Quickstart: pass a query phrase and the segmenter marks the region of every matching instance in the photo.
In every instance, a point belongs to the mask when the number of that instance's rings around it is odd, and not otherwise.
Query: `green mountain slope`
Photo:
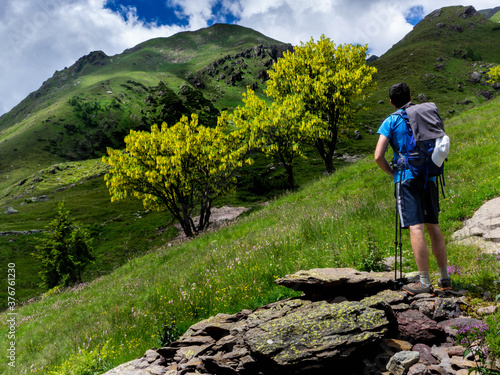
[[[498,23],[500,23],[500,10],[499,10],[489,19],[492,21]]]
[[[94,348],[109,341],[115,365],[142,353],[157,342],[159,330],[175,315],[181,328],[198,319],[217,312],[230,312],[282,297],[284,292],[273,286],[273,278],[301,267],[331,266],[345,249],[352,257],[342,256],[337,265],[352,265],[369,255],[363,252],[373,244],[386,253],[392,245],[391,230],[382,225],[392,221],[392,197],[379,187],[392,188],[368,157],[353,167],[341,168],[333,177],[322,178],[322,164],[313,156],[296,166],[303,190],[274,201],[269,208],[257,211],[233,230],[205,236],[182,247],[167,247],[175,235],[172,218],[164,213],[145,212],[139,201],[129,200],[111,204],[102,176],[107,168],[98,160],[106,146],[119,147],[129,129],[144,129],[160,115],[173,122],[183,111],[198,112],[209,125],[219,110],[232,109],[241,102],[241,93],[249,85],[262,95],[267,70],[288,46],[249,29],[231,25],[216,25],[209,28],[148,41],[113,57],[94,51],[47,80],[41,87],[0,119],[0,232],[42,229],[54,217],[58,203],[64,200],[78,222],[90,225],[95,236],[96,262],[86,270],[85,279],[89,283],[63,294],[53,296],[22,308],[18,345],[26,350],[17,363],[34,365],[36,369],[76,357],[79,348]],[[445,203],[445,229],[448,235],[485,200],[499,195],[498,132],[499,103],[495,89],[485,82],[487,68],[500,62],[498,46],[500,27],[467,7],[449,7],[432,13],[384,55],[372,63],[377,69],[378,89],[362,105],[370,109],[359,113],[356,124],[364,139],[355,142],[348,132],[342,140],[340,152],[371,155],[377,136],[373,132],[392,109],[386,97],[389,86],[402,80],[410,83],[416,100],[436,101],[452,135],[458,155],[450,158],[447,179],[450,194]],[[37,241],[37,234],[21,235],[0,235],[0,264],[16,264],[16,296],[20,301],[39,295],[37,268],[30,255]],[[272,183],[279,185],[279,171],[271,172],[263,160],[264,172],[253,180],[244,173],[237,192],[216,203],[253,205]],[[212,287],[220,291],[213,296],[205,284],[195,299],[181,299],[197,285],[202,271],[213,272]],[[0,291],[0,301],[7,301],[7,284]],[[2,214],[9,205],[20,212],[13,215]],[[127,350],[120,349],[125,335],[129,338]],[[89,319],[88,311],[104,320]],[[147,312],[136,318],[137,308]],[[133,259],[152,251],[148,257]],[[37,201],[44,194],[48,200]],[[374,240],[367,235],[375,232]]]
[[[499,14],[497,13],[500,12],[500,6],[496,6],[498,7],[488,9],[480,10],[479,12],[484,15],[489,19],[495,22],[499,22],[497,21],[495,21],[494,16]]]
[[[108,146],[117,147],[123,145],[123,137],[132,129],[146,128],[144,118],[158,109],[151,104],[151,97],[156,100],[165,93],[158,84],[163,81],[173,92],[173,100],[184,102],[187,114],[193,112],[192,107],[202,112],[206,106],[213,112],[236,105],[247,85],[260,86],[262,79],[262,74],[290,45],[276,41],[250,29],[232,25],[216,25],[194,32],[181,33],[168,38],[158,38],[143,43],[121,54],[111,57],[98,50],[83,57],[70,67],[56,73],[38,89],[0,119],[0,198],[6,194],[4,189],[41,169],[56,163],[71,160],[82,160],[101,156]],[[221,70],[215,78],[211,77],[215,71]],[[206,84],[205,74],[210,78]]]
[[[437,103],[443,118],[449,118],[497,95],[497,91],[486,81],[488,68],[500,63],[500,49],[496,48],[500,40],[500,26],[475,11],[473,7],[454,6],[436,10],[427,16],[408,34],[381,57],[372,63],[379,71],[375,78],[378,84],[378,89],[367,102],[376,118],[381,120],[391,109],[387,96],[389,88],[393,83],[404,81],[410,85],[414,101],[433,101]],[[370,121],[370,115],[364,113],[363,118],[366,122]],[[384,101],[383,105],[377,103],[382,100]]]
[[[377,166],[370,155],[359,162],[303,187],[300,191],[282,196],[241,219],[232,226],[179,245],[153,247],[148,255],[134,259],[108,275],[63,291],[54,290],[24,306],[16,306],[16,347],[24,349],[18,351],[15,369],[11,369],[5,360],[0,362],[0,372],[4,374],[43,373],[62,368],[104,370],[143,355],[146,350],[187,329],[191,324],[218,313],[234,313],[244,308],[251,309],[266,303],[294,295],[294,291],[274,285],[274,279],[301,269],[324,267],[369,267],[382,257],[393,255],[394,211],[393,182]],[[446,168],[446,198],[441,200],[441,223],[448,246],[449,263],[461,266],[461,275],[452,275],[454,284],[473,290],[475,284],[493,291],[498,269],[497,256],[480,261],[476,249],[450,243],[451,234],[487,200],[500,195],[500,158],[498,146],[500,142],[500,97],[447,121],[446,128],[453,145]],[[5,311],[0,318],[0,334],[6,337],[10,329]],[[406,230],[404,236],[404,258],[412,259]],[[0,340],[0,350],[5,353],[9,348],[9,340]],[[414,262],[405,264],[405,271],[414,269]],[[437,271],[437,264],[431,264],[432,270]]]

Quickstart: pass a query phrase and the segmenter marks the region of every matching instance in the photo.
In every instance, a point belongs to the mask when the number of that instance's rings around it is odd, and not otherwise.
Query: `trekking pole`
[[[402,266],[403,261],[402,258],[402,229],[400,224],[399,227],[399,253],[400,259],[399,264],[400,270],[399,281],[399,285],[402,286],[402,281],[403,277]]]
[[[401,288],[402,284],[402,230],[399,215],[398,207],[398,203],[400,200],[400,190],[402,177],[403,173],[403,169],[401,165],[394,161],[391,164],[395,169],[399,171],[400,175],[400,180],[396,183],[395,188],[396,203],[395,206],[396,210],[395,217],[395,242],[394,240],[395,249],[394,274],[394,281],[396,289]],[[398,279],[397,273],[398,269],[398,245],[399,247],[399,268],[400,274]],[[399,234],[399,240],[397,239]]]
[[[396,208],[395,213],[396,211],[395,222],[395,239],[394,243],[395,245],[395,249],[394,258],[395,256],[394,265],[394,273],[395,271],[394,277],[395,285],[397,282],[397,273],[398,259],[397,255],[398,251],[398,218],[397,199],[396,202]]]
[[[401,289],[403,285],[403,281],[402,262],[402,227],[401,218],[398,219],[400,219],[399,226],[399,249],[400,263],[399,261],[400,273],[398,283],[398,284]],[[398,203],[400,200],[401,189],[401,185],[403,178],[403,168],[404,167],[400,166],[400,178],[399,183],[400,185],[398,191]]]

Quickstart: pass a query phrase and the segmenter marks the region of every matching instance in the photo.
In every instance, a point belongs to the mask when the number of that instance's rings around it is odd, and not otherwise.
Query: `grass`
[[[494,16],[489,19],[492,21],[498,23],[500,23],[500,11],[496,13],[494,14],[496,15],[492,15]]]
[[[295,295],[294,291],[274,285],[274,279],[301,269],[324,267],[352,267],[360,269],[367,266],[365,259],[376,256],[391,256],[393,251],[394,221],[393,183],[378,168],[370,155],[355,164],[341,168],[334,174],[303,185],[298,191],[277,197],[239,220],[234,225],[175,246],[151,246],[146,255],[129,260],[110,274],[64,290],[54,290],[25,304],[16,306],[15,344],[17,348],[16,369],[9,368],[5,360],[0,362],[0,372],[7,374],[32,373],[70,373],[68,369],[91,366],[101,371],[143,355],[146,350],[158,345],[164,325],[174,327],[173,331],[182,332],[195,322],[218,313],[234,313],[244,308],[252,309],[269,302]],[[498,154],[500,99],[495,100],[447,122],[447,131],[452,141],[452,151],[446,167],[446,198],[442,200],[442,227],[447,240],[450,264],[462,267],[461,273],[452,275],[454,282],[473,291],[479,286],[495,292],[493,283],[498,277],[498,259],[475,260],[481,255],[478,249],[450,243],[451,234],[487,200],[500,195],[500,158]],[[5,337],[9,329],[4,311],[1,318],[0,334]],[[407,259],[411,259],[408,236],[404,231],[404,255]],[[4,339],[0,344],[0,351],[6,353],[9,344]],[[414,270],[414,263],[409,260],[405,270]],[[432,263],[431,270],[436,271],[436,264]]]

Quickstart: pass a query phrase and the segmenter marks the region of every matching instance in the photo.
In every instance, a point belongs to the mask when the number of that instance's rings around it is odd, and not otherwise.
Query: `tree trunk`
[[[198,231],[202,231],[208,227],[210,223],[209,220],[210,220],[211,212],[211,201],[209,200],[206,202],[201,204],[200,213],[200,217],[198,227]]]
[[[333,157],[335,152],[337,141],[338,132],[336,126],[332,126],[329,130],[331,131],[332,135],[331,139],[327,140],[320,139],[315,142],[315,146],[324,162],[326,171],[330,174],[334,172],[335,168],[333,164]]]
[[[284,163],[284,165],[287,175],[287,179],[289,187],[289,188],[293,190],[295,187],[294,177],[293,173],[293,169],[292,165]]]
[[[324,140],[320,140],[315,143],[316,148],[324,163],[326,171],[329,175],[335,171],[335,168],[333,164],[333,157],[335,149],[335,148],[331,149],[328,144],[325,144]]]
[[[180,222],[182,228],[186,236],[190,238],[194,236],[194,230],[193,232],[194,226],[192,220],[189,215],[186,209],[183,206],[182,213],[182,219]]]

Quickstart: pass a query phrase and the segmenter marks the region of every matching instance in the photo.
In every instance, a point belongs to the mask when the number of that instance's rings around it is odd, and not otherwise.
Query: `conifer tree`
[[[82,282],[82,272],[87,265],[95,259],[92,253],[92,239],[88,230],[82,227],[76,227],[70,217],[70,211],[66,209],[65,201],[58,205],[59,210],[57,216],[47,227],[47,231],[40,239],[39,243],[36,247],[36,251],[32,254],[36,259],[40,261],[41,267],[40,275],[42,279],[42,286],[48,288],[63,284],[68,285]]]

